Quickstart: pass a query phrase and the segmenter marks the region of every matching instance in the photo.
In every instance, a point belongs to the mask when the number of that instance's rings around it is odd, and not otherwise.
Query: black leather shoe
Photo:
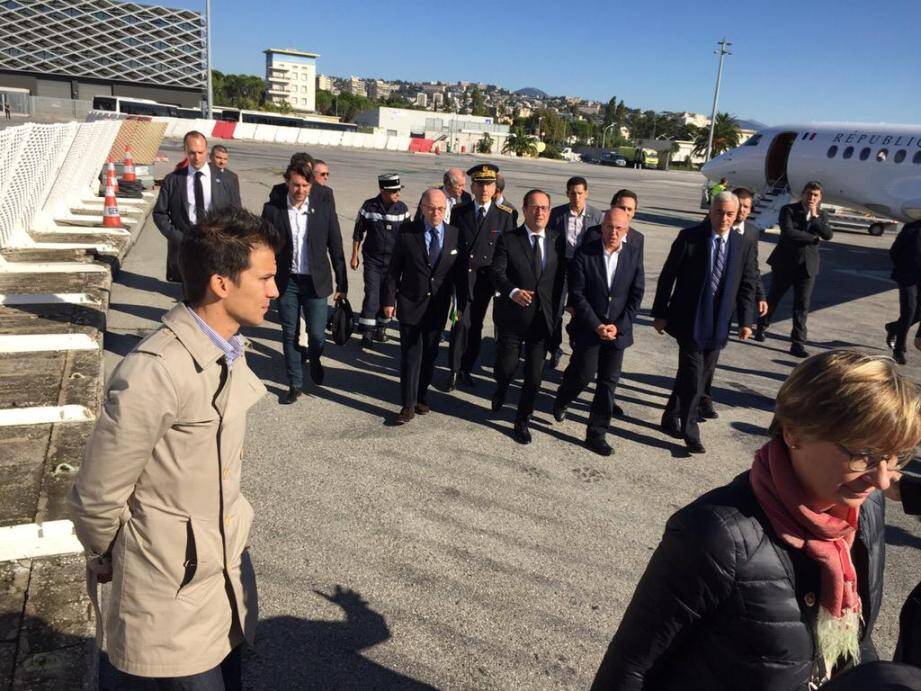
[[[383,343],[388,341],[388,338],[385,327],[375,327],[373,334],[373,340],[379,342]]]
[[[719,416],[718,412],[710,405],[705,406],[701,406],[699,409],[699,419],[705,420],[708,419],[717,419]]]
[[[361,345],[362,348],[371,349],[373,348],[373,341],[371,333],[366,332],[362,334]]]
[[[288,390],[286,394],[281,398],[281,403],[287,405],[292,404],[300,397],[302,392],[299,387],[295,387],[291,386]]]
[[[461,369],[458,374],[461,383],[465,386],[471,388],[475,387],[475,382],[470,373]]]
[[[906,365],[907,361],[904,352],[894,352],[893,357],[896,362],[901,365]]]
[[[547,361],[547,367],[552,370],[557,369],[562,355],[562,351],[560,349],[556,349],[549,357]]]
[[[422,402],[418,402],[414,407],[415,413],[420,415],[424,415],[428,414],[431,410],[430,406],[426,403]]]
[[[401,409],[397,416],[395,421],[397,425],[402,425],[407,423],[411,421],[415,416],[415,412],[414,407],[406,406]]]
[[[450,371],[445,380],[444,389],[447,392],[451,392],[455,390],[457,386],[457,373],[453,371]]]
[[[491,400],[491,409],[493,412],[497,412],[504,406],[505,402],[505,392],[497,391],[493,396]]]
[[[682,436],[681,427],[679,421],[673,418],[671,419],[663,419],[661,423],[661,430],[673,438],[681,438]]]
[[[705,448],[702,443],[698,440],[694,440],[685,438],[684,441],[687,449],[689,453],[694,454],[702,454],[706,452]]]
[[[301,362],[303,364],[307,362],[308,358],[307,348],[300,346],[296,346],[299,353]]]
[[[755,332],[753,337],[755,341],[760,342],[765,342],[765,330],[766,330],[764,326],[759,324],[756,328]]]
[[[319,361],[311,362],[310,367],[310,372],[311,378],[315,385],[322,386],[325,378],[325,371],[322,365]]]
[[[601,456],[611,456],[614,452],[613,447],[607,443],[605,439],[601,437],[590,436],[586,438],[585,443],[586,448]]]
[[[532,437],[526,422],[519,421],[515,423],[513,437],[518,444],[526,445],[531,443]]]
[[[625,414],[623,408],[615,402],[612,407],[612,415],[616,418],[620,419],[624,418]]]
[[[809,353],[802,344],[795,343],[791,347],[789,353],[794,356],[801,358],[805,358],[809,356]]]
[[[885,325],[885,330],[886,336],[885,340],[887,347],[891,350],[895,350],[896,340],[896,334],[895,330],[896,324],[895,322],[890,322]]]
[[[566,419],[567,411],[568,406],[555,401],[553,407],[553,415],[554,419],[558,422],[562,422]]]

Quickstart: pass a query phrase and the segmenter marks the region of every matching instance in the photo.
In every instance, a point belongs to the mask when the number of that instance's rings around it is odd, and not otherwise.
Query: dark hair
[[[588,191],[588,184],[587,180],[583,177],[579,176],[574,176],[569,178],[566,184],[567,194],[571,189],[571,188],[577,185],[582,185]]]
[[[503,192],[505,188],[506,184],[504,176],[502,173],[496,172],[496,188],[499,193]]]
[[[290,165],[301,164],[299,165],[309,164],[311,167],[314,163],[314,160],[312,156],[305,152],[300,152],[292,155],[290,161]]]
[[[530,199],[533,195],[537,194],[541,194],[545,195],[548,199],[548,204],[550,200],[550,195],[546,192],[540,189],[535,188],[530,190],[524,195],[523,202],[523,207],[526,208],[529,206]]]
[[[269,222],[242,208],[226,208],[209,213],[184,236],[179,253],[179,266],[186,300],[193,306],[200,304],[205,297],[211,277],[215,275],[226,276],[236,284],[241,273],[250,266],[250,256],[253,249],[260,245],[265,245],[277,253],[283,244],[281,236]]]
[[[191,130],[184,135],[183,140],[183,149],[185,149],[187,145],[189,140],[195,138],[199,137],[203,139],[207,145],[207,139],[204,134],[196,130]]]
[[[749,189],[745,187],[738,187],[732,190],[733,194],[734,194],[741,199],[744,198],[753,199],[754,193]]]
[[[328,165],[324,160],[320,159],[316,159],[313,161],[313,165],[315,166],[319,164]]]
[[[287,168],[284,174],[284,179],[289,182],[291,174],[295,174],[304,177],[308,183],[312,182],[313,174],[312,169],[303,163],[292,163]]]
[[[810,191],[815,191],[822,192],[822,186],[820,182],[813,180],[806,183],[802,191],[803,194]]]
[[[215,144],[211,149],[211,153],[213,154],[216,152],[224,153],[229,155],[229,152],[226,146],[219,144]]]
[[[613,208],[621,199],[626,198],[632,198],[635,202],[635,203],[638,208],[638,197],[636,193],[628,189],[624,188],[616,192],[612,198],[610,204]]]

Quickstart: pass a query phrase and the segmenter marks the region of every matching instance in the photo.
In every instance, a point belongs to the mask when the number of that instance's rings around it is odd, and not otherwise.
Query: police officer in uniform
[[[447,391],[455,390],[458,377],[465,386],[473,387],[474,383],[471,373],[476,364],[480,349],[484,318],[495,289],[490,278],[490,271],[497,239],[504,232],[513,230],[515,226],[513,209],[505,204],[498,204],[492,199],[496,191],[497,166],[486,163],[477,165],[467,171],[472,180],[473,199],[454,208],[451,217],[451,224],[459,228],[462,246],[466,252],[466,261],[468,293],[466,302],[468,307],[452,330],[449,351],[450,372],[445,387]]]
[[[383,307],[384,284],[398,232],[402,223],[411,219],[408,207],[400,199],[400,193],[403,188],[398,174],[385,174],[378,177],[380,193],[373,198],[366,200],[359,210],[354,229],[350,267],[356,271],[359,265],[359,249],[361,248],[364,261],[364,297],[358,324],[362,333],[362,347],[370,348],[374,339],[382,343],[387,340],[385,329],[390,320],[384,316]]]

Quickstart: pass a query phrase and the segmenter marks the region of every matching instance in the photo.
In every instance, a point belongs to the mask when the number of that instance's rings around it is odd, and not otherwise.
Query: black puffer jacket
[[[746,471],[727,485],[707,493],[673,515],[609,647],[594,682],[593,689],[710,691],[735,690],[797,691],[808,688],[816,652],[813,630],[818,604],[819,572],[816,564],[800,551],[789,548],[778,538],[756,500]],[[852,550],[865,623],[861,636],[862,662],[878,659],[870,636],[882,599],[884,559],[884,498],[877,490],[865,502],[860,511],[858,535]]]

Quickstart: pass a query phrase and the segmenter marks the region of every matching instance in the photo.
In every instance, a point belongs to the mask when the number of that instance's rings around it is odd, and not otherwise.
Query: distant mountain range
[[[541,90],[533,87],[528,87],[517,90],[513,94],[534,98],[549,98],[548,94]]]

